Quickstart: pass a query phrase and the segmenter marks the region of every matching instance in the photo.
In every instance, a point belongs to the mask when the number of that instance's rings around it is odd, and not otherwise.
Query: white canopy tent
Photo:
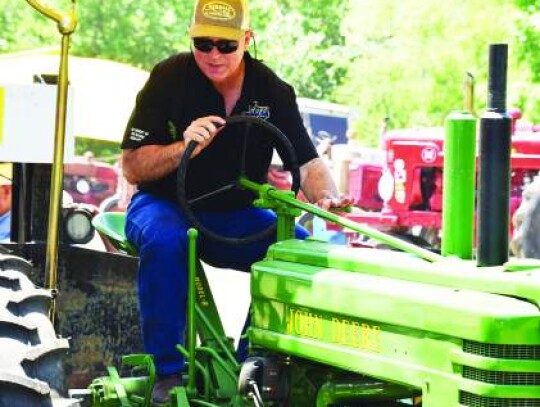
[[[137,93],[142,87],[148,77],[148,72],[128,65],[112,61],[69,56],[69,79],[72,90],[73,104],[73,132],[76,137],[84,137],[117,142],[121,142],[127,121],[132,110]],[[0,84],[30,84],[34,82],[33,78],[35,74],[57,74],[59,62],[59,49],[41,49],[39,50],[13,54],[0,54]]]

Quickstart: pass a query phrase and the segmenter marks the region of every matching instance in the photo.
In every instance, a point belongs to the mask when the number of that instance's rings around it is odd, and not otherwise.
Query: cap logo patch
[[[229,4],[223,2],[217,1],[213,1],[204,5],[202,13],[206,18],[224,21],[233,20],[236,16],[236,12],[234,8]]]

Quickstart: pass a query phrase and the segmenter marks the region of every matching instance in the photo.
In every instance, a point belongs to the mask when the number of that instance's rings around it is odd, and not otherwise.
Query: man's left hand
[[[317,201],[315,204],[322,209],[331,211],[336,208],[337,210],[346,208],[352,206],[354,202],[353,198],[346,196],[342,197],[326,196]]]

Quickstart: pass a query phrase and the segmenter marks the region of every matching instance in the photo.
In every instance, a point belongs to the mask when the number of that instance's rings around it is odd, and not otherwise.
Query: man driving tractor
[[[308,200],[325,209],[346,206],[352,202],[347,198],[340,198],[329,171],[317,154],[303,125],[293,88],[247,51],[254,34],[250,28],[248,4],[246,0],[198,0],[195,5],[193,20],[189,33],[192,40],[192,51],[174,55],[157,64],[139,94],[122,143],[122,166],[126,179],[139,187],[127,210],[126,235],[139,251],[138,290],[143,341],[146,352],[154,356],[158,376],[153,395],[154,402],[166,402],[170,389],[179,383],[185,360],[175,349],[175,344],[182,343],[186,320],[187,276],[187,231],[190,225],[178,202],[176,191],[176,170],[189,142],[196,142],[197,146],[190,158],[190,165],[186,180],[187,198],[194,199],[193,208],[200,222],[209,229],[228,237],[243,237],[268,228],[277,218],[273,212],[251,206],[255,195],[246,191],[227,191],[215,193],[226,180],[232,178],[238,162],[238,152],[243,148],[241,139],[228,131],[225,119],[232,116],[255,116],[273,124],[283,132],[293,146],[300,167],[301,187]],[[199,241],[201,258],[210,265],[248,271],[252,263],[263,258],[274,237],[238,247],[230,246],[202,236]],[[272,157],[272,146],[265,138],[251,132],[248,136],[249,160],[247,172],[263,183]],[[307,232],[297,225],[296,236],[305,239]]]

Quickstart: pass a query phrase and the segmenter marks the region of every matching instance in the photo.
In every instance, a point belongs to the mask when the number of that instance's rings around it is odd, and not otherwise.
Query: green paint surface
[[[447,256],[455,256],[465,259],[472,259],[473,253],[475,194],[476,154],[476,118],[468,112],[452,112],[446,119],[445,123],[446,127],[444,147],[443,201],[442,238],[442,255]]]

